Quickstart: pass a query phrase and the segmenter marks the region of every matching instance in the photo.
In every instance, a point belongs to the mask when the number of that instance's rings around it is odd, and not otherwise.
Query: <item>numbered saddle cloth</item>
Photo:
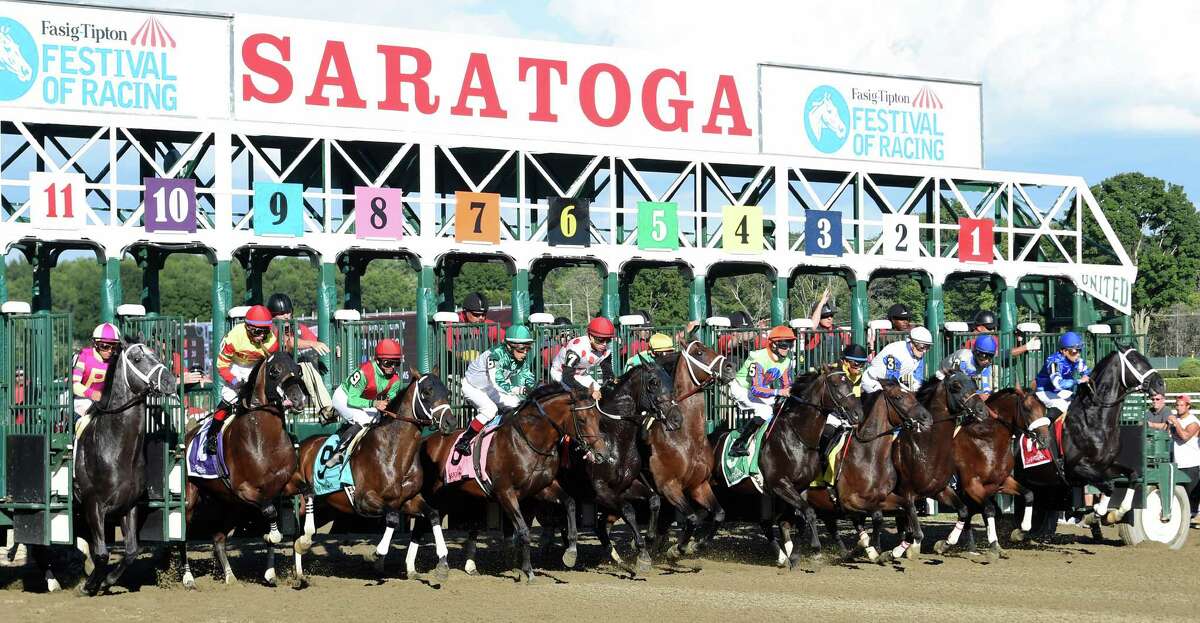
[[[733,430],[726,436],[722,448],[721,457],[722,473],[728,486],[732,487],[749,476],[760,493],[764,487],[759,467],[759,458],[761,446],[770,426],[760,426],[748,446],[749,455],[740,457],[730,456],[730,450],[733,444],[742,435],[739,431]]]
[[[472,443],[472,453],[470,457],[460,455],[456,450],[451,450],[443,467],[444,481],[447,485],[470,479],[474,479],[486,493],[491,491],[490,479],[487,475],[487,458],[494,435],[492,430],[484,430]],[[458,440],[465,431],[461,431],[453,437],[453,443],[457,444]]]
[[[204,450],[204,441],[207,436],[209,428],[214,424],[215,420],[211,417],[202,421],[198,429],[189,442],[187,452],[187,466],[188,476],[206,479],[213,479],[227,476],[229,472],[224,460],[224,437],[223,430],[218,436],[218,443],[215,455],[207,455]],[[223,423],[225,427],[234,418],[230,416]]]
[[[324,464],[333,453],[340,442],[340,435],[336,433],[329,436],[316,454],[313,467],[313,493],[317,496],[327,495],[345,489],[351,493],[354,488],[354,482],[350,459],[353,448],[348,448],[343,460],[332,468],[326,468]],[[357,444],[352,442],[352,446]]]

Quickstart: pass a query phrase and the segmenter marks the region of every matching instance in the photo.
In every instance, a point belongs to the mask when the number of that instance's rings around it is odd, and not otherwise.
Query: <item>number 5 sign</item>
[[[29,174],[29,209],[30,223],[36,227],[52,229],[78,229],[86,224],[86,205],[85,176],[77,173],[60,173],[34,172]]]
[[[147,232],[172,232],[195,233],[197,229],[195,179],[144,178],[145,191],[144,198],[144,227]]]
[[[556,197],[550,199],[549,204],[550,208],[548,218],[547,242],[552,246],[567,245],[590,246],[590,218],[589,214],[590,200],[586,199],[573,200]]]
[[[974,262],[993,263],[994,222],[989,219],[964,219],[958,221],[959,227],[958,254],[960,262]]]
[[[460,242],[481,242],[493,244],[500,244],[500,195],[493,193],[481,193],[458,191],[456,195],[455,224],[455,241]]]
[[[883,214],[882,250],[885,257],[910,258],[919,258],[920,241],[919,232],[919,217],[915,215],[903,214]]]
[[[679,246],[678,221],[678,205],[674,202],[647,202],[643,201],[638,203],[637,244],[640,249],[654,249],[677,250]]]

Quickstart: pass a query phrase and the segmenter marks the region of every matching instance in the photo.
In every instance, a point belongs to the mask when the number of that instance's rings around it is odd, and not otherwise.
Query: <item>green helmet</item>
[[[505,331],[505,341],[508,343],[531,343],[533,340],[530,330],[524,325],[512,325]]]

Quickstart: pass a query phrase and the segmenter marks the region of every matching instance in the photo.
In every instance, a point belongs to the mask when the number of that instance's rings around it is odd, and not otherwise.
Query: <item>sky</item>
[[[1200,3],[1054,0],[992,2],[952,0],[924,2],[713,0],[440,0],[342,1],[314,0],[107,0],[112,5],[250,13],[613,46],[683,54],[715,49],[732,60],[770,61],[879,72],[962,79],[983,82],[985,168],[1078,175],[1093,183],[1120,172],[1138,171],[1182,185],[1200,198],[1200,41],[1195,29],[1200,22]]]

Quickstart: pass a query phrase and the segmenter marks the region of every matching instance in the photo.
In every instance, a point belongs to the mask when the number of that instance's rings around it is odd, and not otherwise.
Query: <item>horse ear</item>
[[[409,378],[413,380],[419,379],[421,375],[418,370],[410,365],[408,368]]]

